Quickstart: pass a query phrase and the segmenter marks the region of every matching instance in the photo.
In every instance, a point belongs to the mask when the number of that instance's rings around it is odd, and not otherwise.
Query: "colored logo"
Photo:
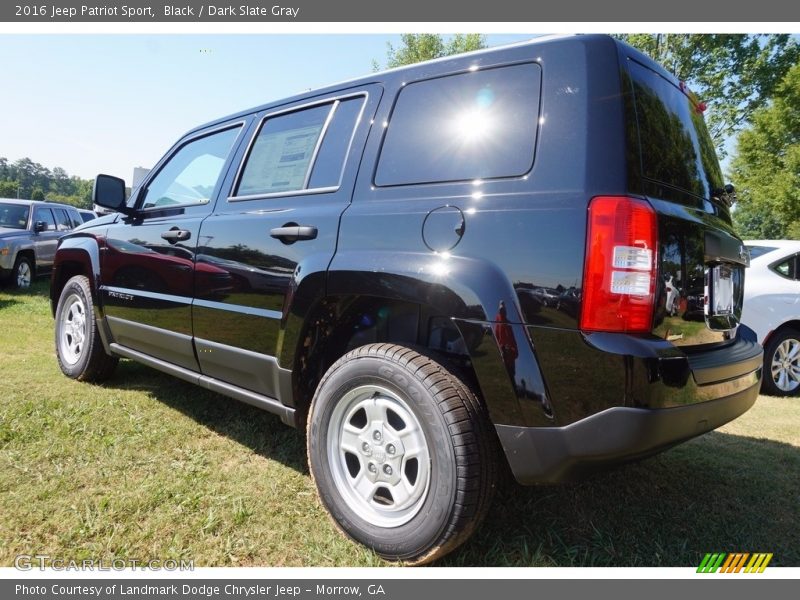
[[[773,553],[706,553],[697,570],[698,573],[737,573],[741,572],[748,573],[763,573],[773,557]]]

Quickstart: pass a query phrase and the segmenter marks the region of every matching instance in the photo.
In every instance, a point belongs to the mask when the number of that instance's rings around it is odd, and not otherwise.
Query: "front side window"
[[[34,216],[34,223],[41,221],[45,223],[45,231],[56,231],[56,224],[50,209],[48,208],[39,207],[35,209]]]
[[[375,179],[377,186],[389,186],[522,176],[532,168],[537,131],[540,93],[540,68],[536,63],[511,66],[459,74],[408,84],[400,93],[385,135]]]
[[[169,208],[183,205],[202,204],[208,203],[220,177],[223,168],[240,128],[234,127],[193,140],[182,146],[169,160],[149,183],[146,190],[142,208]]]

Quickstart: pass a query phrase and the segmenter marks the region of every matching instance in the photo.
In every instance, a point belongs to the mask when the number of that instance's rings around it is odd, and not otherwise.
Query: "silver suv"
[[[34,276],[46,274],[51,271],[58,241],[61,236],[79,226],[83,221],[75,208],[64,204],[27,200],[0,199],[0,281],[8,281],[13,285],[20,288],[29,288]]]

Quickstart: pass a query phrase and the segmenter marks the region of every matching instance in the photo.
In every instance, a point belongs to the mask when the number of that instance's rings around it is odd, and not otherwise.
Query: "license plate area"
[[[706,268],[705,281],[704,314],[708,328],[714,330],[729,330],[738,326],[738,314],[736,299],[737,282],[740,280],[739,267],[726,264],[718,264]]]

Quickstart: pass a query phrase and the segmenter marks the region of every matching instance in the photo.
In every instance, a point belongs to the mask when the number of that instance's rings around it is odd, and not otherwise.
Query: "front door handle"
[[[161,237],[166,240],[170,243],[173,244],[179,241],[185,241],[191,238],[191,231],[187,230],[182,230],[176,227],[174,227],[169,230],[161,234]]]
[[[285,243],[289,244],[301,240],[311,240],[316,239],[319,230],[314,226],[308,226],[288,225],[286,226],[274,228],[270,230],[271,237],[278,239]]]

